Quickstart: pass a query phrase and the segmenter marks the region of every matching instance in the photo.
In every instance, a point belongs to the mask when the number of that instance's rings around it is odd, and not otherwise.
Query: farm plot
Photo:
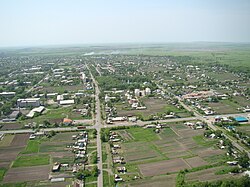
[[[186,159],[185,160],[192,168],[197,167],[204,166],[202,165],[207,165],[207,162],[202,159],[203,158],[197,157],[194,157]]]
[[[118,132],[120,136],[121,136],[123,140],[128,141],[133,140],[133,139],[132,135],[125,130],[122,130],[118,131]]]
[[[15,136],[12,142],[11,141],[11,146],[14,147],[14,146],[17,147],[22,147],[26,146],[27,142],[29,138],[29,134],[19,134],[15,135]]]
[[[28,155],[22,156],[18,156],[16,160],[14,161],[13,166],[14,167],[20,167],[33,166],[44,165],[48,165],[49,163],[50,158],[49,155],[45,154],[42,154],[38,155],[32,155],[26,156]]]
[[[124,152],[125,158],[127,162],[132,162],[143,161],[153,159],[157,159],[161,158],[161,155],[153,149],[152,150],[152,145],[150,146],[149,144],[141,143],[137,142],[139,143],[126,143],[122,146],[124,146]]]
[[[226,174],[220,175],[216,175],[215,172],[219,169],[223,167],[215,167],[217,168],[212,168],[199,171],[195,172],[187,173],[186,175],[186,179],[188,182],[195,181],[208,181],[219,180],[225,178],[237,177],[237,175]]]
[[[40,166],[28,167],[14,168],[10,168],[6,174],[4,178],[3,182],[7,183],[22,182],[36,180],[47,180],[49,175],[50,167],[51,166],[47,165],[45,166]]]
[[[133,115],[141,116],[143,119],[147,120],[150,115],[155,115],[170,112],[174,112],[181,117],[185,117],[189,116],[189,112],[188,114],[184,109],[182,110],[179,109],[173,105],[169,104],[164,100],[163,99],[149,98],[143,98],[142,101],[147,108],[147,109],[139,111],[137,110],[130,110],[123,108],[127,106],[119,105],[117,105],[117,111],[118,115],[124,116]]]
[[[175,184],[176,174],[171,174],[173,175],[161,176],[156,176],[149,179],[146,179],[134,182],[129,183],[129,186],[134,187],[163,187],[161,186],[167,187],[171,187],[175,186]]]
[[[239,113],[239,110],[236,109],[241,107],[241,106],[228,100],[224,100],[222,101],[221,101],[217,103],[209,103],[208,106],[212,108],[216,113],[221,114],[226,114]]]
[[[17,123],[7,123],[6,125],[5,123],[1,129],[2,130],[10,130],[21,129],[21,125]]]
[[[0,149],[1,147],[5,147],[9,146],[14,138],[14,135],[11,135],[7,134],[9,135],[4,135],[4,137],[0,142]]]
[[[173,172],[177,172],[177,171],[185,169],[189,169],[191,167],[187,165],[183,159],[181,159],[177,158],[177,159],[168,160],[157,162],[152,163],[144,164],[139,165],[140,170],[143,175],[146,176],[151,176],[164,174]]]

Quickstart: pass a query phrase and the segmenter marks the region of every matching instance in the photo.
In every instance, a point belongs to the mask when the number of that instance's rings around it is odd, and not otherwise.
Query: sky
[[[97,44],[106,43],[156,43],[205,41],[214,42],[250,42],[250,0],[0,0],[0,47],[11,46],[28,46],[51,45]]]

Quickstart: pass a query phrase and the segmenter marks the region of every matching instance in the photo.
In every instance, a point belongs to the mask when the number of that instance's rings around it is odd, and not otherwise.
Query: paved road
[[[97,164],[99,172],[98,179],[98,187],[103,187],[103,178],[102,161],[102,151],[101,136],[100,132],[102,127],[103,127],[102,123],[101,114],[101,110],[99,96],[100,92],[97,81],[95,79],[92,74],[90,70],[89,71],[92,79],[95,86],[95,100],[96,104],[95,113],[96,111],[95,120],[95,125],[93,126],[97,131],[97,152],[98,162]],[[88,66],[86,67],[89,69]]]

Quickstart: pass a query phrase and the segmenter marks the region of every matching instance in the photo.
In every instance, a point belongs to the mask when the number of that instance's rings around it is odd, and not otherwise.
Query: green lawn
[[[45,165],[49,164],[49,162],[50,158],[48,154],[43,154],[41,155],[25,156],[20,156],[14,161],[13,166],[14,167],[23,167],[32,166]]]
[[[194,136],[193,139],[197,144],[205,147],[210,147],[214,145],[217,141],[218,140],[211,140],[205,139],[203,135],[196,135],[198,136]]]
[[[39,151],[40,146],[39,148],[40,141],[38,140],[29,140],[27,147],[25,149],[22,153],[23,154],[25,154],[38,153]]]
[[[153,130],[154,129],[145,129],[140,127],[137,127],[133,128],[127,129],[128,133],[130,133],[133,137],[135,139],[130,141],[152,141],[157,140],[160,138],[157,135]]]
[[[2,181],[6,171],[8,170],[5,168],[0,168],[0,181]]]

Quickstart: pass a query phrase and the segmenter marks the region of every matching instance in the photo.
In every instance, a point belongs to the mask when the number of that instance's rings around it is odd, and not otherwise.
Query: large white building
[[[22,108],[23,107],[28,107],[30,106],[35,107],[39,107],[40,105],[40,98],[29,98],[25,99],[18,99],[17,102],[17,106]]]

